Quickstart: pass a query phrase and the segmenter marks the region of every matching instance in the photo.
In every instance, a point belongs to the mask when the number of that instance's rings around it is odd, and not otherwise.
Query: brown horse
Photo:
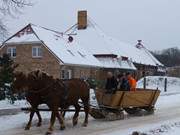
[[[89,86],[84,80],[80,79],[69,79],[71,80],[67,80],[63,81],[67,90],[67,99],[65,103],[65,105],[61,106],[60,107],[64,109],[68,108],[71,104],[72,105],[74,106],[76,111],[75,112],[74,116],[73,117],[73,123],[74,127],[76,125],[78,121],[78,117],[81,106],[79,104],[79,99],[83,100],[82,101],[82,102],[84,109],[85,113],[85,117],[84,121],[83,126],[87,126],[88,122],[89,105]]]
[[[78,103],[78,100],[81,99],[84,106],[85,114],[85,119],[83,125],[83,126],[87,126],[88,122],[89,102],[89,87],[85,81],[78,79],[65,80],[63,84],[62,81],[58,79],[56,79],[56,82],[63,87],[64,86],[65,91],[63,94],[64,99],[59,103],[59,107],[60,107],[63,109],[65,109],[72,105],[74,106],[76,110],[73,119],[73,125],[75,125],[77,124],[80,107]],[[15,74],[15,78],[14,85],[13,85],[16,90],[16,92],[20,90],[25,90],[26,92],[26,97],[27,99],[30,103],[33,109],[31,110],[30,117],[29,121],[25,129],[30,129],[32,119],[35,111],[39,119],[38,126],[40,126],[42,120],[39,112],[37,109],[38,105],[44,103],[45,103],[43,96],[39,96],[39,94],[35,92],[31,92],[34,88],[36,89],[40,87],[33,85],[33,88],[30,82],[34,79],[34,77],[35,76],[36,79],[40,71],[35,71],[30,73],[29,73],[27,78],[23,73],[17,73]],[[44,73],[40,73],[43,74],[37,79],[42,80],[43,76],[47,76],[48,75]],[[45,86],[38,90],[38,92],[43,91],[44,87],[46,88]],[[36,83],[38,86],[38,83],[37,82],[33,82]],[[65,102],[63,102],[64,100],[65,99],[66,99]],[[31,75],[34,74],[36,75],[32,75],[34,76]]]
[[[54,78],[51,76],[49,76],[45,73],[38,71],[33,71],[35,72],[31,72],[26,76],[25,74],[21,73],[17,73],[14,75],[14,79],[12,87],[14,92],[17,93],[24,91],[27,100],[31,105],[32,108],[30,114],[30,118],[28,124],[27,124],[25,129],[29,129],[31,125],[31,122],[35,112],[36,112],[39,119],[38,126],[40,126],[42,120],[39,112],[37,109],[39,104],[45,103],[49,107],[52,112],[51,117],[49,129],[48,133],[49,133],[53,130],[53,126],[55,121],[56,116],[57,117],[61,126],[60,127],[61,131],[62,130],[66,127],[65,126],[61,113],[60,115],[58,111],[59,105],[59,104],[64,102],[65,92],[64,86],[63,83],[56,79],[52,79]]]

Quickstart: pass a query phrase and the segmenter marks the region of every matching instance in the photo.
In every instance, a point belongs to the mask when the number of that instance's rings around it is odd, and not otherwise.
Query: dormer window
[[[15,58],[16,56],[16,47],[8,47],[7,49],[7,53],[11,58]]]
[[[41,46],[33,46],[32,49],[32,57],[34,58],[38,58],[42,57],[42,50]]]

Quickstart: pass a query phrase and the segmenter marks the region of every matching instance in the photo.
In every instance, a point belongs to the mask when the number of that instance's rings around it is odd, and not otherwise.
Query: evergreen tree
[[[13,95],[11,87],[11,84],[13,80],[13,72],[15,69],[15,67],[12,59],[10,59],[9,55],[5,54],[1,57],[0,58],[0,100],[7,98],[9,99],[11,103],[14,103],[15,97]]]

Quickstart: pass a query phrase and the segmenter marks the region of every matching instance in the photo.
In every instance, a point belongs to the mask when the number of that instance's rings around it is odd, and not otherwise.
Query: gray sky
[[[84,9],[88,11],[88,15],[101,27],[106,34],[114,37],[122,41],[130,43],[135,44],[138,39],[142,39],[146,47],[151,50],[157,50],[176,46],[180,46],[180,0],[34,0],[34,6],[24,9],[24,13],[16,19],[8,19],[6,20],[11,33],[15,32],[30,22],[36,24],[43,26],[61,31],[64,31],[77,22],[77,11]]]

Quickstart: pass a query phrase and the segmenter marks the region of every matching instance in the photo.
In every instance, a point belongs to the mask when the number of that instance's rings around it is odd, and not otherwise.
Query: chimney
[[[142,44],[142,40],[136,40],[138,41],[138,45],[141,45]]]
[[[86,29],[87,25],[87,11],[78,11],[78,28],[79,30],[84,29]]]
[[[137,42],[136,47],[140,49],[144,47],[142,43],[142,40],[138,40],[138,44]]]

